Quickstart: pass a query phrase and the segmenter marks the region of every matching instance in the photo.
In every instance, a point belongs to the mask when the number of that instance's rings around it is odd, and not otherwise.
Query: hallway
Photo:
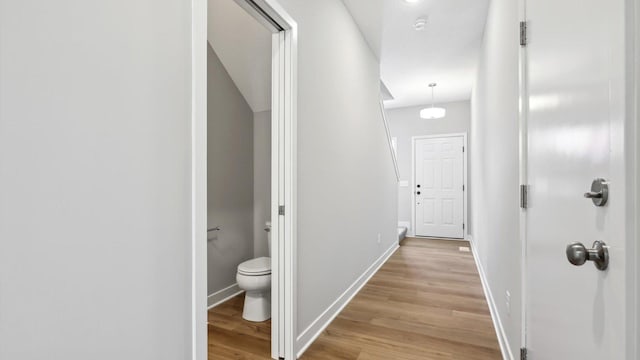
[[[469,247],[467,242],[406,238],[401,246],[302,356],[303,360],[334,359],[501,359],[500,351],[496,336],[473,257],[470,252],[461,252],[459,247]]]

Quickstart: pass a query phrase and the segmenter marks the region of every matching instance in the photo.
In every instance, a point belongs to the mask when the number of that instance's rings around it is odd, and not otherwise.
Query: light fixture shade
[[[433,107],[427,107],[429,108],[425,108],[420,111],[420,117],[423,119],[437,119],[444,118],[446,114],[446,110],[445,108]]]

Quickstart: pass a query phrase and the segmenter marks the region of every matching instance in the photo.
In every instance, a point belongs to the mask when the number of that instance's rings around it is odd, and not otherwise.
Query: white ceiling
[[[271,33],[266,28],[232,0],[208,0],[208,40],[238,88],[253,111],[258,112],[271,109]]]
[[[394,99],[385,101],[385,107],[390,108],[413,106],[431,103],[431,94],[428,84],[434,82],[438,83],[435,92],[436,102],[449,102],[469,99],[475,75],[475,71],[481,45],[489,0],[423,0],[418,3],[412,4],[402,0],[343,0],[381,63],[381,77]],[[421,16],[427,18],[427,24],[424,30],[416,31],[413,27],[415,20]]]

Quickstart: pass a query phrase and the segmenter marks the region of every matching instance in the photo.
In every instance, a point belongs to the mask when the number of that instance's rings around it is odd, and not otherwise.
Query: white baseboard
[[[216,292],[208,296],[208,310],[215,307],[235,296],[243,292],[238,286],[236,282],[230,286]]]
[[[362,288],[388,259],[399,247],[397,240],[390,248],[386,251],[340,296],[317,318],[298,336],[296,347],[298,350],[297,357],[298,359],[335,318],[358,293]]]
[[[478,270],[482,285],[489,308],[492,320],[496,333],[501,351],[504,359],[507,360],[514,360],[513,354],[509,345],[509,341],[501,321],[493,295],[488,284],[488,281],[481,262],[478,256],[477,247],[471,236],[467,236],[472,248],[472,253]]]

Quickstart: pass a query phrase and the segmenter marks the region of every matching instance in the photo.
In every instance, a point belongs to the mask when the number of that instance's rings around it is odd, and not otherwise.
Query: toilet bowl
[[[238,270],[236,278],[239,287],[245,291],[245,297],[243,315],[243,319],[254,322],[260,322],[268,320],[271,316],[271,259],[267,257],[261,257],[244,262],[238,266]]]
[[[260,257],[243,262],[238,266],[236,278],[239,288],[245,291],[245,297],[243,313],[243,319],[254,322],[262,322],[270,319],[271,315],[271,257]],[[269,254],[271,250],[270,222],[267,221],[265,231],[267,231]]]

